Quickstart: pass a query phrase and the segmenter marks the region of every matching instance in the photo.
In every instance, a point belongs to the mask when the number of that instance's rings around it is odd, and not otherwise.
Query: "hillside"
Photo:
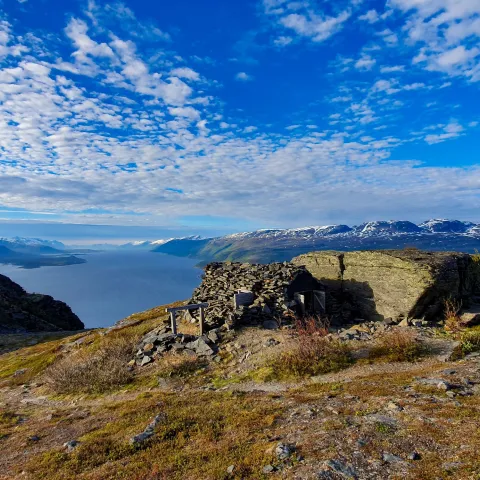
[[[80,320],[65,303],[58,301],[47,295],[37,294],[29,294],[19,285],[12,281],[6,276],[0,275],[0,334],[22,332],[73,330],[81,330],[85,327]]]
[[[268,229],[207,239],[191,238],[169,240],[157,246],[150,244],[152,251],[173,255],[194,257],[204,261],[246,261],[266,263],[289,260],[296,256],[315,250],[341,250],[345,251],[360,250],[397,249],[412,247],[433,251],[460,251],[472,253],[480,248],[480,226],[472,223],[453,220],[430,220],[419,225],[405,221],[382,221],[370,222],[354,227],[338,225],[289,229]]]
[[[435,479],[440,478],[473,479],[479,476],[480,356],[473,351],[480,346],[480,333],[476,327],[452,333],[439,326],[401,327],[384,323],[351,326],[331,333],[325,340],[320,328],[304,336],[301,330],[252,328],[218,331],[214,358],[170,353],[145,366],[131,364],[140,339],[149,332],[167,328],[168,320],[164,306],[129,317],[110,329],[85,332],[71,337],[49,341],[0,356],[0,443],[3,453],[0,457],[0,479],[184,479],[191,480],[230,479]],[[322,364],[307,363],[318,373],[288,373],[284,363],[299,346],[323,345]],[[181,323],[180,337],[195,333],[195,325]]]

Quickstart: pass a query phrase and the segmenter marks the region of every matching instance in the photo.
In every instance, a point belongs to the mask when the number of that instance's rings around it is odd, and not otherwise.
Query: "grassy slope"
[[[441,377],[445,368],[454,368],[458,375],[471,378],[478,373],[478,364],[463,362],[452,364],[432,360],[405,366],[385,364],[365,367],[358,365],[338,374],[325,375],[315,383],[301,382],[277,393],[204,390],[226,368],[222,365],[198,371],[188,378],[168,380],[168,387],[157,385],[158,371],[155,366],[141,370],[130,385],[99,395],[54,396],[43,383],[42,373],[46,367],[71,351],[72,347],[64,347],[84,334],[57,339],[0,356],[0,447],[3,453],[0,459],[0,478],[63,479],[141,479],[314,478],[325,459],[342,459],[361,471],[370,471],[368,478],[397,478],[428,479],[441,478],[476,479],[480,473],[478,454],[480,447],[480,407],[479,396],[449,398],[435,387],[420,385],[414,381],[419,377]],[[166,319],[164,307],[157,308],[128,318],[120,329],[106,334],[102,331],[89,332],[76,349],[96,350],[113,335],[121,334],[134,340]],[[296,459],[280,473],[262,474],[263,465],[280,463],[271,453],[279,438],[298,445],[299,454],[306,459],[300,462]],[[157,413],[165,416],[151,442],[140,448],[131,446],[128,438],[141,432]],[[420,451],[422,460],[406,464],[409,468],[382,463],[381,456],[386,451],[405,458],[414,450]],[[396,426],[370,420],[374,414],[395,417]],[[61,444],[72,439],[80,440],[80,446],[68,454]],[[402,406],[401,412],[393,413],[386,408],[392,400]],[[23,375],[12,376],[20,368],[27,369]],[[226,472],[229,465],[236,466],[231,476]],[[40,441],[28,440],[33,435],[39,435]]]

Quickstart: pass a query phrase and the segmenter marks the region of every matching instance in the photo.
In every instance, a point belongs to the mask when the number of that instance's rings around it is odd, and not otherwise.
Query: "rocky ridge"
[[[13,333],[47,331],[78,330],[84,329],[84,325],[80,320],[65,303],[54,299],[51,296],[39,294],[29,294],[19,285],[12,281],[6,276],[0,275],[0,333]]]

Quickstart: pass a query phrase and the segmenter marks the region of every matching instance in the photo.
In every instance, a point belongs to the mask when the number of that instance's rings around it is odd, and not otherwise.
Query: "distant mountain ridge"
[[[12,237],[14,238],[0,238],[0,263],[17,265],[26,268],[37,268],[43,266],[58,266],[85,263],[84,259],[69,254],[64,244],[57,241],[44,240],[36,238]]]
[[[182,239],[172,239],[154,247],[153,251],[172,255],[193,257],[203,261],[251,261],[264,262],[289,260],[300,254],[315,250],[353,250],[396,249],[410,247],[438,251],[451,250],[469,252],[480,250],[480,225],[465,221],[441,219],[432,219],[418,225],[408,221],[371,221],[352,227],[345,225],[316,226],[288,229],[266,229],[212,238],[189,237]]]
[[[0,238],[0,243],[4,244],[8,243],[12,246],[27,247],[48,247],[56,249],[61,250],[65,249],[65,245],[61,242],[54,240],[45,240],[37,238],[30,238],[15,236],[17,237],[5,238]]]

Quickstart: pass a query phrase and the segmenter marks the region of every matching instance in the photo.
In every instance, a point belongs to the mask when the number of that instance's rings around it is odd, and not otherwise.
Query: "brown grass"
[[[328,325],[314,317],[309,317],[297,321],[294,336],[286,350],[270,362],[273,378],[283,378],[312,376],[340,370],[347,367],[353,362],[350,347],[344,343],[325,337],[328,333]]]
[[[445,330],[455,333],[461,331],[463,327],[459,313],[460,313],[462,307],[462,303],[458,301],[451,298],[445,299],[444,306]]]
[[[265,452],[273,444],[267,440],[283,408],[281,404],[267,397],[255,394],[238,396],[217,392],[202,392],[190,393],[177,392],[169,394],[144,394],[131,401],[108,405],[108,410],[115,420],[95,425],[91,431],[78,438],[81,444],[71,453],[55,448],[31,457],[25,469],[31,479],[67,480],[79,478],[94,480],[123,479],[141,480],[172,479],[184,480],[209,479],[264,479],[271,478],[262,474],[262,467],[273,461],[272,455]],[[167,419],[156,427],[155,434],[147,445],[140,447],[130,446],[129,437],[138,434],[160,412]],[[227,466],[235,465],[234,473],[229,476],[226,471]]]
[[[413,362],[418,360],[427,353],[426,348],[418,339],[414,331],[396,329],[385,333],[379,338],[369,353],[369,359],[379,359],[384,361],[401,362]]]
[[[314,316],[307,316],[303,318],[295,318],[295,330],[298,336],[303,338],[304,337],[318,336],[323,337],[327,336],[329,332],[330,322],[328,318],[322,318]]]
[[[81,393],[102,393],[131,382],[132,375],[127,366],[128,361],[133,357],[134,344],[129,336],[116,333],[104,337],[94,349],[84,349],[71,353],[57,361],[45,371],[45,381],[55,392],[64,394]]]
[[[193,356],[181,354],[169,353],[162,355],[162,358],[156,362],[156,372],[161,378],[172,377],[179,377],[183,378],[191,376],[198,372],[203,370],[208,364],[208,361],[201,359],[197,356]]]

